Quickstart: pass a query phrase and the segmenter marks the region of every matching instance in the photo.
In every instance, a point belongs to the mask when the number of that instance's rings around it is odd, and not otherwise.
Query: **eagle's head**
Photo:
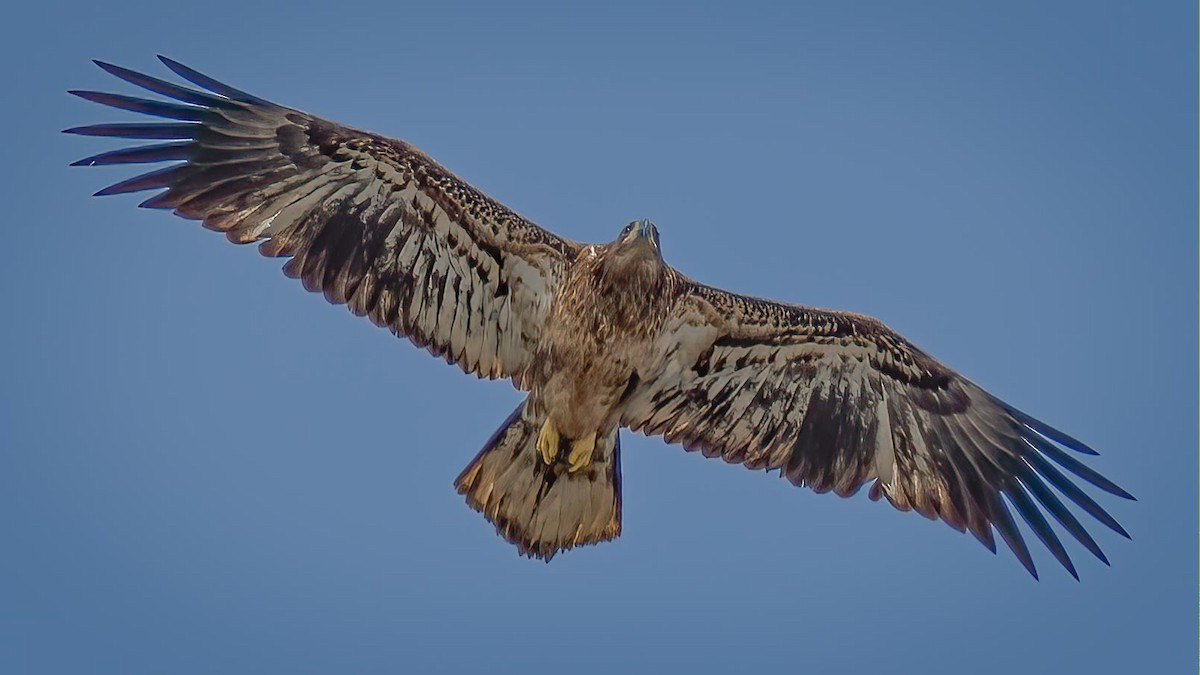
[[[659,245],[658,231],[650,220],[636,220],[625,226],[615,240],[603,247],[603,273],[607,278],[641,286],[646,282],[661,275],[664,265]]]
[[[623,228],[615,240],[608,245],[610,259],[631,262],[648,262],[656,261],[661,263],[662,259],[657,228],[650,220],[645,219],[632,221]]]
[[[635,245],[633,244],[648,245],[660,258],[659,249],[659,234],[654,224],[648,219],[632,221],[623,228],[614,244]]]

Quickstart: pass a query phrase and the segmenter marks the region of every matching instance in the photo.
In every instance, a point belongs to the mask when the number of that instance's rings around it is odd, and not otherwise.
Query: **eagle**
[[[1077,509],[1128,539],[1127,531],[1078,484],[1079,480],[1126,500],[1133,496],[1073,456],[1097,454],[1089,446],[994,397],[871,317],[739,295],[694,281],[664,262],[658,230],[648,219],[629,222],[606,244],[567,240],[533,223],[468,184],[409,143],[336,123],[253,96],[163,56],[158,58],[190,87],[96,60],[101,69],[161,99],[82,90],[69,93],[95,103],[162,119],[69,128],[65,133],[157,141],[96,154],[73,165],[171,163],[104,188],[96,196],[158,191],[139,206],[173,211],[240,244],[258,242],[262,255],[285,258],[284,274],[479,378],[506,379],[527,395],[456,479],[454,486],[523,555],[549,560],[560,551],[617,538],[623,528],[619,429],[635,430],[750,469],[776,471],[792,484],[848,497],[869,484],[869,496],[969,533],[994,553],[996,532],[1035,579],[1038,572],[1012,511],[1074,578],[1079,574],[1048,517],[1106,565],[1107,557],[1077,517]]]

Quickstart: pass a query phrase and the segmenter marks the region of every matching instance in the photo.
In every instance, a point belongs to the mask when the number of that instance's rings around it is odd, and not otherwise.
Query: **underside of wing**
[[[698,285],[678,306],[657,349],[658,359],[627,398],[623,422],[627,427],[683,444],[686,449],[756,469],[777,470],[793,484],[849,496],[871,481],[871,499],[885,498],[900,510],[911,510],[969,532],[995,552],[993,533],[997,531],[1031,574],[1037,576],[1030,552],[1010,512],[1014,509],[1051,553],[1077,579],[1076,570],[1046,514],[1107,565],[1103,552],[1060,496],[1124,537],[1127,532],[1070,478],[1068,473],[1116,496],[1133,497],[1063,450],[1095,454],[1088,446],[1003,403],[927,355],[874,319],[859,315],[800,307],[740,296]]]
[[[75,165],[175,162],[102,189],[97,195],[160,190],[140,206],[168,209],[223,233],[234,243],[259,242],[263,255],[290,258],[283,271],[334,303],[345,303],[351,310],[482,377],[511,377],[518,386],[532,359],[532,348],[565,263],[575,254],[578,246],[537,227],[475,189],[405,142],[353,129],[263,100],[218,82],[172,60],[160,57],[174,73],[203,89],[193,89],[105,63],[96,63],[118,78],[170,99],[166,101],[89,91],[70,92],[90,101],[167,120],[68,128],[67,133],[160,141],[97,154]]]

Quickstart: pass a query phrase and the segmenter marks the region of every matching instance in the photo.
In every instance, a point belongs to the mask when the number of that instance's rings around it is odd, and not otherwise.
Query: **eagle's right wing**
[[[870,481],[872,499],[884,497],[895,507],[942,520],[958,530],[968,530],[994,552],[993,529],[999,533],[1032,575],[1037,576],[1032,558],[1008,507],[1010,503],[1059,562],[1075,576],[1075,568],[1043,511],[1101,560],[1108,562],[1096,542],[1050,487],[1120,535],[1129,536],[1116,520],[1055,466],[1119,497],[1133,497],[1062,448],[1095,455],[1086,445],[1005,404],[912,345],[878,321],[861,315],[796,306],[739,295],[695,284],[675,307],[659,340],[654,361],[643,369],[625,399],[622,424],[748,468],[776,469],[792,483],[848,496]]]
[[[191,89],[108,64],[96,63],[114,76],[181,103],[86,91],[70,92],[99,104],[173,120],[165,123],[106,124],[68,129],[71,134],[171,141],[125,148],[82,159],[75,165],[180,162],[107,187],[98,196],[167,188],[141,206],[171,209],[183,217],[197,219],[237,243],[259,242],[263,255],[292,258],[283,268],[311,291],[321,291],[330,302],[340,303],[483,378],[511,377],[518,387],[533,358],[533,347],[564,268],[578,251],[578,245],[560,238],[517,215],[464,182],[406,142],[347,127],[249,95],[160,56],[173,72],[208,91]]]

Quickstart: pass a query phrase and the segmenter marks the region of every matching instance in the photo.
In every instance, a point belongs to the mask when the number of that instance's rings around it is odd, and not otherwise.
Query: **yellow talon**
[[[595,447],[596,433],[593,431],[588,435],[572,442],[569,454],[568,453],[569,472],[574,473],[588,466],[591,462]]]
[[[553,465],[558,455],[560,440],[560,436],[558,431],[552,421],[548,418],[543,425],[540,431],[536,443],[536,447],[546,465]]]

